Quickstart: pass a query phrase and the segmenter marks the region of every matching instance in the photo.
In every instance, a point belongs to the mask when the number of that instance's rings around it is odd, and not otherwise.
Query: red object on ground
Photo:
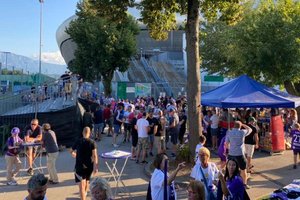
[[[284,132],[283,123],[282,119],[280,115],[276,115],[278,116],[272,116],[271,119],[271,130],[272,136],[271,134],[272,144],[272,150],[273,152],[284,151],[285,149],[285,143]]]

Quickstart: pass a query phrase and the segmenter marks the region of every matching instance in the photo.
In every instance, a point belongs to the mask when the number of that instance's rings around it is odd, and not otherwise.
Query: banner
[[[117,97],[120,99],[126,99],[127,97],[126,92],[127,84],[124,82],[118,82],[117,91]]]
[[[145,96],[149,96],[147,95],[151,96],[151,83],[135,83],[135,96],[140,96],[138,97]]]

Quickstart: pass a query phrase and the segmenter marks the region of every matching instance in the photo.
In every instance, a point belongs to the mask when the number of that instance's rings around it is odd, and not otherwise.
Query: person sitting
[[[241,176],[240,177],[240,172],[237,160],[233,159],[228,159],[226,166],[225,172],[224,176],[220,171],[219,174],[219,178],[221,185],[221,190],[226,200],[240,199],[244,199],[245,188],[243,184],[243,180]]]
[[[190,181],[187,191],[188,193],[188,200],[205,200],[205,187],[203,183],[199,181],[193,180]]]
[[[47,188],[48,178],[43,175],[45,174],[35,174],[29,179],[27,183],[27,187],[28,195],[24,200],[47,200],[46,195]]]
[[[20,148],[20,144],[24,141],[17,135],[20,133],[20,129],[18,127],[14,127],[11,131],[11,135],[8,139],[7,141],[8,151],[7,151],[5,156],[7,171],[7,185],[17,185],[17,183],[14,177],[17,175],[21,168],[21,162],[19,156]],[[15,164],[15,169],[13,172],[13,168]]]
[[[168,158],[166,154],[164,153],[160,153],[162,154],[157,154],[154,161],[154,165],[155,169],[153,173],[150,181],[151,191],[151,195],[152,199],[159,200],[164,199],[164,179],[165,175],[163,171],[167,166],[164,165],[168,163]],[[178,172],[185,166],[183,161],[183,163],[179,163],[177,167],[173,172],[173,173],[169,175],[168,173],[167,177],[167,195],[168,199],[177,199],[176,190],[175,191],[174,181]]]
[[[111,200],[112,198],[112,193],[111,188],[109,184],[106,179],[98,177],[96,177],[92,179],[90,183],[91,199],[94,200]]]
[[[42,129],[40,125],[39,127],[39,123],[38,119],[32,119],[31,122],[30,126],[26,129],[26,134],[24,138],[25,142],[30,142],[37,143],[41,141],[42,139]],[[32,146],[27,148],[27,156],[29,167],[27,171],[27,172],[29,175],[33,175],[33,162],[35,158],[38,146],[32,147]]]

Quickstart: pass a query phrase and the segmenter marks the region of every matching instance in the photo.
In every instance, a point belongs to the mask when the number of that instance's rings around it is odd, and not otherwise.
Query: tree
[[[299,96],[300,92],[300,36],[300,2],[291,0],[280,0],[278,1],[262,1],[256,9],[248,9],[242,21],[235,25],[230,27],[219,23],[211,24],[203,41],[203,63],[203,67],[210,73],[214,73],[218,72],[227,76],[237,76],[243,74],[247,74],[251,76],[255,79],[260,80],[269,85],[284,85],[287,91],[292,94]]]
[[[154,39],[166,39],[168,31],[170,31],[176,28],[176,17],[175,13],[187,14],[186,33],[187,49],[186,47],[187,55],[187,63],[188,67],[187,72],[187,80],[193,84],[188,84],[187,89],[188,117],[190,138],[189,143],[190,150],[193,156],[195,147],[202,129],[200,117],[201,107],[200,105],[201,101],[201,90],[200,67],[201,63],[199,49],[199,34],[200,14],[201,12],[206,21],[212,21],[219,20],[224,21],[229,24],[234,24],[241,17],[241,5],[238,0],[167,0],[169,1],[161,0],[142,0],[140,6],[141,10],[142,20],[148,27],[151,35]]]
[[[111,82],[115,70],[118,70],[122,72],[126,71],[129,65],[130,57],[136,53],[136,44],[135,37],[139,30],[136,22],[132,16],[126,15],[122,19],[122,23],[118,23],[107,16],[103,15],[103,12],[97,8],[91,0],[79,2],[77,6],[78,9],[76,13],[78,17],[77,19],[71,22],[67,32],[71,37],[73,41],[77,44],[77,48],[75,52],[75,58],[69,66],[71,71],[81,74],[85,80],[89,81],[100,80],[102,76],[106,96],[111,94]]]

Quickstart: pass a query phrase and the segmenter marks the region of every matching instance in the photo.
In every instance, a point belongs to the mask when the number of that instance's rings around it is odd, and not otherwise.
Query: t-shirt
[[[204,175],[206,179],[208,186],[209,187],[214,191],[218,188],[213,184],[213,181],[218,181],[218,175],[219,171],[217,167],[214,163],[209,162],[207,168],[202,168],[201,165],[202,164],[196,164],[193,168],[190,176],[196,180],[200,181],[204,184],[206,192],[206,199],[209,199],[207,195],[208,195],[207,189],[204,182],[204,178],[202,175],[200,168],[201,167]]]
[[[42,134],[42,130],[41,126],[37,126],[34,131],[30,128],[32,127],[28,127],[26,130],[26,136],[29,136],[31,138],[36,138],[37,136]]]
[[[111,112],[110,108],[105,108],[103,112],[104,121],[105,120],[106,120],[110,118],[111,116]]]
[[[205,147],[201,144],[197,144],[195,150],[195,160],[196,164],[200,164],[200,161],[198,157],[199,150],[203,147]]]
[[[139,119],[137,121],[137,125],[136,123],[137,127],[138,137],[140,138],[144,138],[148,137],[148,130],[149,122],[144,118]]]
[[[250,124],[248,125],[252,130],[252,131],[249,135],[245,137],[245,144],[255,145],[256,143],[254,139],[254,135],[258,132],[257,131],[256,127]]]
[[[151,187],[151,196],[153,200],[163,200],[164,198],[164,173],[162,170],[156,169],[155,169],[151,177],[150,185]],[[170,191],[170,187],[173,187],[174,195],[175,195],[175,199],[177,199],[177,196],[176,191],[174,185],[174,180],[171,185],[167,187],[167,191],[168,195],[167,199],[169,199]]]
[[[14,144],[18,143],[21,143],[23,141],[19,136],[15,137],[15,138],[11,136],[11,137],[8,138],[7,142],[7,146],[17,146]],[[11,156],[15,156],[19,154],[20,152],[20,148],[18,147],[16,148],[8,149],[6,153],[6,155]]]
[[[50,130],[49,131],[43,132],[43,135],[42,140],[46,149],[46,152],[49,153],[53,153],[58,152],[58,148],[56,136],[54,131]]]
[[[291,131],[292,143],[292,149],[295,150],[300,151],[300,131],[296,129],[295,129]]]
[[[179,121],[180,121],[184,120],[182,124],[180,125],[180,129],[183,130],[187,129],[186,128],[186,126],[187,116],[185,115],[183,115],[179,117]]]
[[[226,139],[225,138],[226,143],[230,143],[229,154],[229,155],[234,156],[239,156],[244,155],[245,150],[244,147],[244,143],[245,137],[248,133],[248,130],[242,129],[242,130],[235,128],[233,128],[233,129],[227,132]]]
[[[169,127],[169,130],[171,134],[174,133],[178,133],[179,131],[179,127],[180,129],[179,124],[179,118],[177,114],[175,112],[174,116],[170,116],[169,119],[169,125],[173,124],[174,120],[175,122],[175,127]]]
[[[133,129],[132,127],[131,132],[132,137],[136,137],[137,139],[138,135],[137,130],[134,128]],[[137,124],[137,119],[135,116],[131,121],[131,123],[133,127]]]
[[[148,117],[147,120],[149,123],[150,129],[148,133],[149,135],[153,135],[154,133],[154,127],[158,125],[158,120],[156,118],[152,117],[153,118]]]
[[[103,112],[103,111],[104,110],[100,109],[94,112],[94,122],[95,124],[99,124],[104,123]]]
[[[92,140],[88,138],[82,138],[78,139],[74,145],[73,144],[72,150],[76,150],[76,162],[75,167],[76,171],[80,171],[84,169],[92,169],[93,167],[92,156],[92,152],[95,148],[96,150],[96,143]]]
[[[242,178],[240,176],[236,176],[231,179],[232,180],[228,179],[226,182],[226,185],[229,191],[229,194],[226,198],[225,196],[225,200],[229,200],[244,199],[244,195],[245,189],[244,187]]]
[[[218,128],[219,121],[219,117],[215,114],[210,117],[211,124],[211,128],[216,129]]]
[[[93,123],[93,117],[91,113],[89,112],[85,112],[83,116],[83,127],[87,127],[86,126],[91,128],[92,129],[94,121]]]
[[[120,125],[121,127],[122,123],[123,122],[119,122],[123,120],[124,116],[124,110],[118,110],[115,112],[114,119],[114,124],[116,125]]]

